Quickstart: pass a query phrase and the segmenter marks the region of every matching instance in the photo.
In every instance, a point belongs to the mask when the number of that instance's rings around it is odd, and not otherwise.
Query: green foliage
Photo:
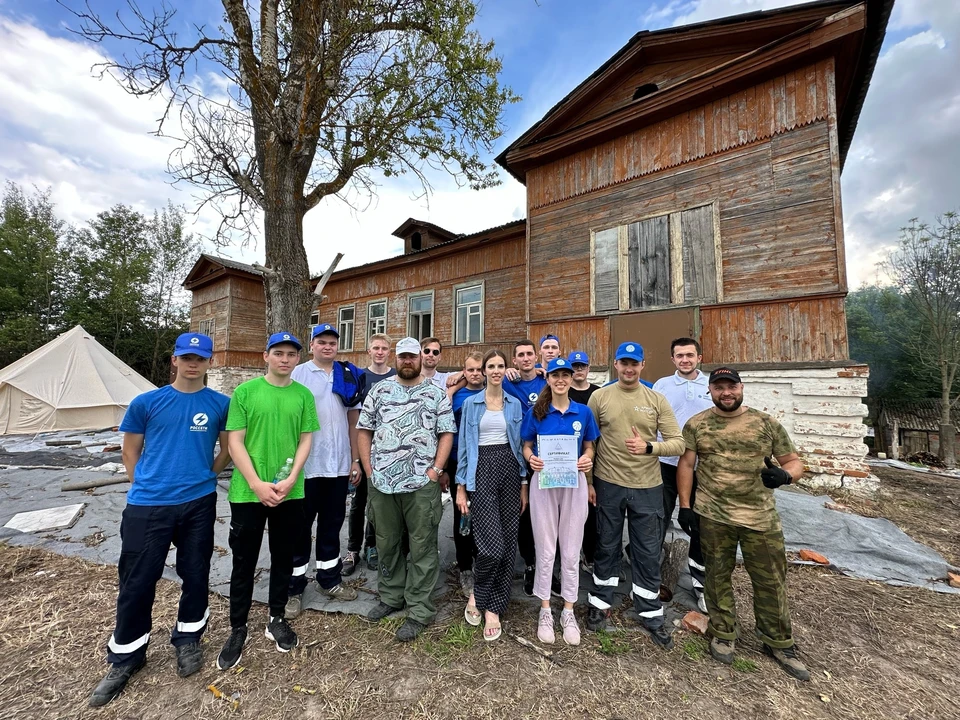
[[[695,661],[703,660],[707,655],[708,651],[708,644],[703,638],[695,637],[691,637],[683,643],[683,652],[686,658]]]
[[[756,662],[741,657],[737,657],[733,660],[732,667],[737,671],[745,673],[751,673],[758,672],[759,668]]]
[[[600,652],[604,654],[613,656],[627,653],[631,650],[626,634],[622,629],[608,630],[597,631],[596,636],[600,644]]]
[[[192,236],[183,233],[183,210],[170,205],[148,220],[140,213],[122,204],[101,213],[84,228],[69,228],[57,218],[48,191],[27,195],[16,185],[8,182],[0,208],[0,367],[7,365],[77,324],[95,336],[100,343],[158,386],[168,381],[169,354],[176,336],[189,327],[189,299],[180,285],[197,255],[198,247]]]
[[[922,332],[922,322],[911,309],[907,300],[896,287],[868,286],[850,293],[845,300],[850,358],[870,365],[868,395],[874,398],[918,398],[936,397],[939,393],[939,379],[926,367],[920,363],[914,350],[914,341]]]

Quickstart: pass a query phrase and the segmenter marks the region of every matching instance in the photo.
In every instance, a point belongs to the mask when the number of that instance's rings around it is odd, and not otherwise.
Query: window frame
[[[411,309],[411,301],[417,298],[430,297],[430,307],[431,327],[429,332],[423,336],[426,337],[434,336],[434,332],[436,328],[436,311],[435,290],[431,290],[411,292],[407,294],[407,332],[408,336],[415,337],[421,341],[423,337],[418,337],[412,332],[411,321],[414,315]],[[419,317],[426,313],[419,312],[415,314]]]
[[[388,322],[387,324],[388,314],[388,298],[384,297],[370,300],[366,303],[366,316],[365,339],[367,346],[371,336],[378,333],[387,334]],[[372,306],[383,305],[384,310],[382,318],[383,322],[383,328],[379,330],[375,329],[371,329],[371,317],[370,313]],[[382,319],[378,317],[377,320]]]
[[[484,342],[485,332],[485,303],[486,299],[485,288],[485,280],[474,280],[467,282],[452,286],[452,345],[459,346],[481,344]],[[460,305],[458,301],[458,293],[463,290],[471,289],[476,287],[480,288],[479,312],[480,320],[480,338],[475,341],[470,341],[469,336],[465,342],[458,342],[458,312]],[[468,313],[467,332],[469,335],[469,315]],[[471,305],[475,303],[468,303]]]
[[[684,297],[682,232],[681,217],[684,212],[705,207],[712,207],[713,223],[713,235],[716,281],[716,304],[723,303],[723,281],[719,205],[718,200],[681,206],[667,211],[660,211],[633,217],[613,225],[607,224],[590,229],[590,309],[591,315],[649,311],[677,307],[713,304],[696,301],[686,301]],[[667,305],[634,308],[630,307],[628,226],[665,215],[668,219],[671,279],[671,303]],[[618,233],[618,269],[619,309],[597,311],[596,303],[596,234],[615,229]]]
[[[215,339],[216,325],[216,316],[208,318],[198,321],[198,328],[197,332],[209,336],[212,340]],[[207,326],[209,325],[210,329],[211,330],[207,331]]]
[[[337,311],[337,331],[339,335],[338,342],[338,351],[353,351],[356,333],[356,308],[355,304],[349,304],[347,305],[338,306]],[[345,342],[345,333],[342,326],[349,321],[350,329],[350,342],[348,346]],[[342,316],[343,310],[351,310],[353,313],[353,318],[348,321],[343,320]]]

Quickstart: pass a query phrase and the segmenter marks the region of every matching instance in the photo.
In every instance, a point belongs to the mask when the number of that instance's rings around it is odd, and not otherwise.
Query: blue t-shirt
[[[521,428],[521,437],[524,442],[532,441],[536,443],[537,435],[575,435],[578,440],[578,457],[583,454],[583,441],[595,442],[599,437],[599,430],[592,411],[585,405],[571,401],[569,407],[565,413],[561,413],[551,405],[547,414],[542,420],[537,420],[532,412],[526,412]],[[535,444],[534,450],[537,455],[538,451]]]
[[[451,399],[451,403],[457,428],[461,427],[462,407],[465,400],[472,396],[484,391],[484,388],[473,390],[464,387],[455,391]],[[453,436],[453,445],[450,457],[456,461],[458,446],[459,432],[455,432]]]
[[[127,502],[132,505],[151,506],[167,506],[193,501],[216,490],[216,477],[213,471],[215,445],[221,432],[225,430],[230,398],[206,387],[196,393],[183,393],[169,385],[138,395],[130,404],[119,427],[119,431],[144,435],[144,449],[134,471],[134,481],[127,493]]]
[[[539,375],[530,380],[524,380],[512,381],[507,378],[503,379],[503,390],[520,400],[524,408],[525,414],[534,406],[541,390],[547,385],[546,379]]]

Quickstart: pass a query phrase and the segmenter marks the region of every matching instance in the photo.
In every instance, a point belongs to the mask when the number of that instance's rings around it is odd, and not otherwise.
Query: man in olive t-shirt
[[[698,526],[706,565],[704,594],[710,618],[711,655],[719,661],[730,665],[734,659],[737,625],[734,596],[731,579],[736,563],[738,544],[753,586],[756,633],[767,651],[791,677],[809,681],[809,673],[796,654],[786,594],[786,560],[783,535],[772,490],[801,476],[805,468],[783,426],[768,414],[743,405],[743,387],[738,371],[725,366],[711,371],[708,385],[714,406],[691,417],[682,429],[686,448],[678,463],[677,482],[680,508],[677,521],[689,534]],[[694,509],[690,506],[694,467],[699,478]],[[776,457],[780,467],[775,466],[770,457]]]
[[[238,664],[247,635],[247,620],[252,601],[254,578],[265,526],[269,521],[269,544],[271,559],[269,593],[269,618],[264,636],[273,641],[280,652],[287,652],[297,646],[298,638],[284,617],[293,565],[294,545],[303,517],[304,478],[302,471],[310,451],[313,432],[320,429],[313,395],[309,389],[291,379],[290,374],[299,362],[301,343],[289,331],[270,335],[264,357],[267,368],[266,375],[237,386],[231,399],[227,422],[229,448],[235,465],[228,496],[231,506],[231,520],[229,542],[233,557],[230,591],[231,633],[216,662],[223,671]],[[285,478],[282,471],[289,459],[293,463]]]

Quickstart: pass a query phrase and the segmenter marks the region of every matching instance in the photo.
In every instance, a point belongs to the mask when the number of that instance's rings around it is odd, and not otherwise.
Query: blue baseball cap
[[[644,350],[640,344],[632,342],[624,342],[619,345],[615,356],[615,360],[630,359],[639,362],[643,362],[644,358]]]
[[[565,370],[572,372],[572,367],[570,362],[566,359],[562,357],[558,357],[550,360],[547,365],[546,372],[548,375],[554,371]]]
[[[294,345],[298,350],[302,350],[302,345],[298,339],[290,332],[282,331],[270,335],[267,343],[266,350],[269,351],[273,346],[285,343]]]
[[[331,334],[335,337],[339,339],[340,336],[338,331],[332,325],[328,324],[323,324],[315,327],[311,335],[311,339],[316,338],[318,335],[326,333],[327,334]]]
[[[580,351],[575,351],[569,355],[568,359],[571,365],[574,364],[582,364],[589,365],[590,363],[587,353]]]
[[[544,342],[550,339],[556,340],[559,345],[559,339],[556,335],[548,334],[542,337],[541,337],[540,341],[539,346],[542,346]]]
[[[189,354],[193,354],[203,358],[211,358],[213,351],[213,340],[208,335],[199,333],[185,333],[178,336],[173,354],[175,356],[180,356]]]

